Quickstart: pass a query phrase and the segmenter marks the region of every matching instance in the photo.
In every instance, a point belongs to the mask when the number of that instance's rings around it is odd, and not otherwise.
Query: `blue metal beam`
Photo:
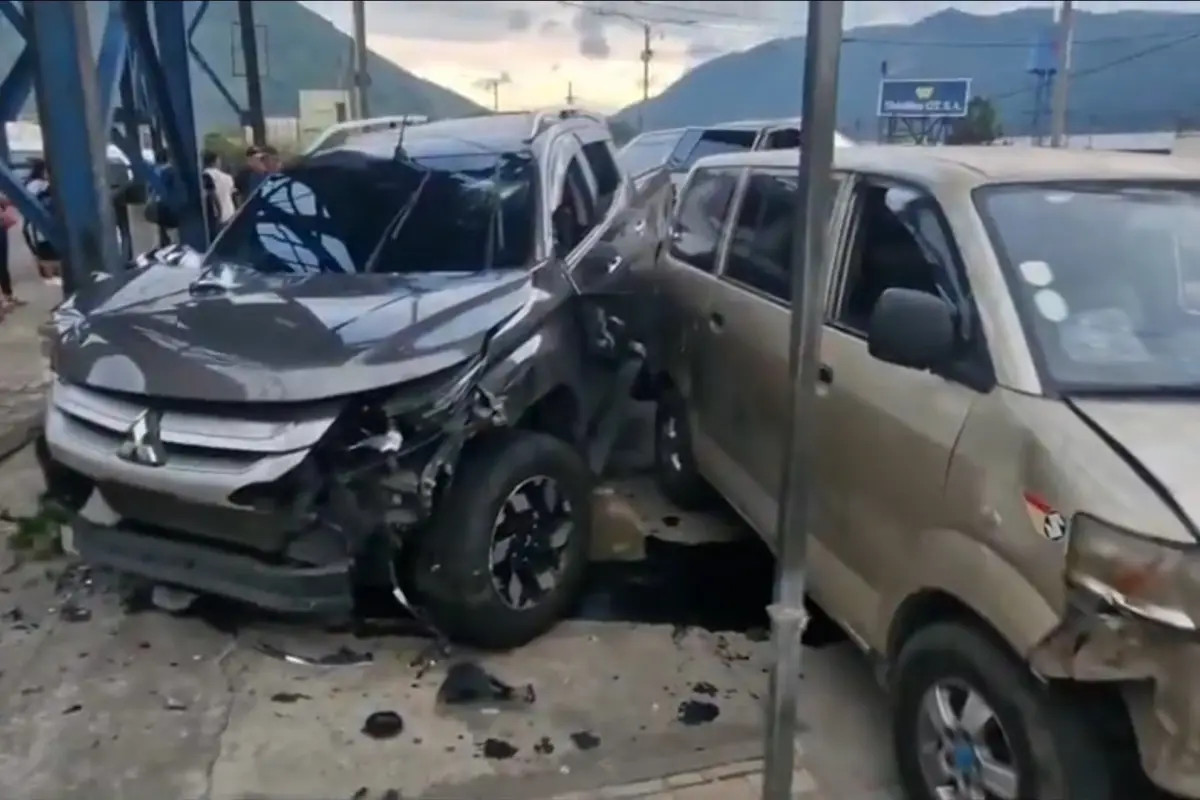
[[[17,31],[22,38],[28,40],[28,27],[22,11],[15,0],[0,0],[0,15],[4,16],[8,21]]]
[[[127,64],[128,35],[119,7],[110,3],[96,68],[103,128],[107,130],[112,129],[119,91],[119,85]]]
[[[171,203],[178,215],[180,241],[197,249],[205,249],[208,241],[200,180],[199,150],[196,138],[187,46],[187,29],[184,18],[184,2],[153,2],[154,30],[152,37],[145,0],[121,0],[131,43],[145,76],[152,103],[156,110],[176,175]]]
[[[39,117],[47,163],[52,167],[53,203],[65,247],[59,248],[64,260],[64,291],[69,293],[84,284],[95,271],[117,272],[123,267],[116,238],[116,225],[108,184],[106,149],[109,129],[102,123],[106,112],[101,109],[89,31],[87,4],[81,0],[39,0],[27,4],[25,9],[35,61]]]
[[[191,56],[230,107],[238,116],[239,121],[244,115],[244,110],[234,96],[223,83],[194,44],[193,40],[196,30],[206,14],[210,3],[210,0],[201,0],[193,17],[187,28],[187,47]]]

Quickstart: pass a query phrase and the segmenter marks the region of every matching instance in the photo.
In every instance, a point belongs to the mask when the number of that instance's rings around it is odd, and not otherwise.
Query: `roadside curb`
[[[750,800],[761,796],[763,764],[762,758],[727,764],[698,772],[679,773],[658,779],[609,786],[590,791],[565,793],[553,796],[546,800],[606,800],[648,798],[688,800],[691,796],[710,798],[723,797],[727,800]],[[811,772],[801,765],[794,771],[791,797],[797,800],[822,800]],[[804,760],[798,746],[798,759]]]

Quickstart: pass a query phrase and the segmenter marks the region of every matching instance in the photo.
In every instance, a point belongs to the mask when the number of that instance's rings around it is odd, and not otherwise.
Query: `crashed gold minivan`
[[[1144,780],[1188,798],[1200,798],[1200,214],[1200,171],[1192,161],[1164,156],[1004,147],[863,147],[835,150],[834,195],[816,407],[815,521],[809,548],[810,597],[876,660],[894,700],[894,744],[900,778],[911,800],[1141,800],[1154,794]],[[696,163],[685,182],[653,274],[662,320],[657,386],[656,471],[664,492],[680,506],[695,507],[720,494],[769,542],[776,518],[788,412],[788,324],[797,152],[779,151],[713,157]]]

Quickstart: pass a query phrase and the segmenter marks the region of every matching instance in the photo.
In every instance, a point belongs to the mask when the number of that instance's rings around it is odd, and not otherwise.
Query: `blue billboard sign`
[[[882,79],[880,85],[877,115],[884,118],[961,118],[966,116],[971,93],[971,79],[940,79],[924,80],[902,79]]]

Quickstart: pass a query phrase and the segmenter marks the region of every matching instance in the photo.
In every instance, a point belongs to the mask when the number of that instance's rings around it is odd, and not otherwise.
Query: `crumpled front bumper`
[[[292,550],[308,536],[294,515],[263,511],[235,494],[282,479],[298,467],[337,417],[339,406],[325,404],[297,411],[251,408],[238,415],[210,415],[189,410],[151,408],[133,400],[56,382],[50,391],[43,446],[38,449],[50,491],[66,475],[85,487],[86,495],[71,525],[71,546],[84,560],[161,583],[232,598],[280,612],[339,613],[351,608],[352,560],[334,547],[324,547],[322,557],[291,559]],[[158,429],[166,463],[156,466],[133,463],[117,455],[136,422],[147,412],[160,415]]]
[[[348,559],[317,566],[279,565],[205,544],[174,540],[146,534],[118,526],[97,525],[78,516],[71,524],[73,547],[85,562],[106,567],[153,582],[233,599],[277,613],[335,616],[347,614],[353,609],[352,562]]]
[[[1200,799],[1200,637],[1118,614],[1095,615],[1072,611],[1064,622],[1029,654],[1033,670],[1044,678],[1118,684],[1133,730],[1144,770],[1155,785],[1184,798]]]

